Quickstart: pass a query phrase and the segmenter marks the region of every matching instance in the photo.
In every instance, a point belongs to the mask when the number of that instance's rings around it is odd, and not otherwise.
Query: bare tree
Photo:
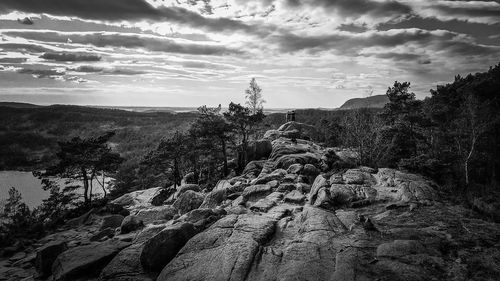
[[[464,112],[464,123],[462,128],[466,130],[465,135],[467,136],[465,145],[463,145],[465,181],[467,187],[470,183],[469,177],[470,165],[478,144],[482,136],[489,131],[497,120],[490,118],[494,115],[488,111],[489,103],[481,102],[473,94],[469,94],[466,98],[463,114]],[[458,140],[459,149],[462,146]]]

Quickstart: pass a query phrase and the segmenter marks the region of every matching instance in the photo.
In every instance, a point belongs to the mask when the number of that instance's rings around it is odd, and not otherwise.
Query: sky
[[[396,81],[409,81],[418,98],[428,97],[430,88],[453,81],[455,75],[481,72],[500,62],[500,1],[371,0],[44,0],[0,0],[0,101],[12,101],[42,104],[66,104],[120,106],[173,106],[226,105],[230,102],[243,103],[245,90],[254,76],[260,86],[268,108],[337,108],[348,99],[383,94]]]

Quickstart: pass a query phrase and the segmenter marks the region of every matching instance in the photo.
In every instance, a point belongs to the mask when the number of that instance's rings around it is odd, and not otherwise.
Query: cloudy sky
[[[19,101],[46,104],[58,103],[92,105],[181,106],[215,105],[244,101],[244,90],[253,76],[261,86],[268,107],[316,107],[335,108],[350,98],[383,93],[395,80],[412,82],[412,90],[420,97],[428,95],[429,89],[453,79],[454,75],[482,71],[500,62],[500,1],[373,0],[46,0],[0,0],[0,101]]]

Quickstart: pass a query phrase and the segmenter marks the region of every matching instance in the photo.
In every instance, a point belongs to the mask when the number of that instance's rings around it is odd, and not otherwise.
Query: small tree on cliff
[[[247,155],[249,136],[252,130],[258,123],[262,122],[265,116],[262,109],[258,109],[255,114],[251,114],[251,109],[242,106],[238,104],[231,102],[228,111],[224,113],[224,116],[231,125],[233,129],[239,136],[241,141],[239,147],[239,152],[238,167],[240,171],[244,168],[247,163]]]
[[[254,115],[258,113],[258,111],[263,109],[263,103],[265,103],[265,101],[262,97],[262,90],[258,84],[257,83],[255,78],[252,78],[250,82],[249,88],[245,90],[246,102],[246,104],[251,111],[251,115],[252,113]]]
[[[59,162],[55,165],[47,168],[45,172],[39,172],[35,174],[40,178],[57,177],[71,179],[82,181],[84,189],[84,201],[86,205],[90,205],[92,198],[92,181],[99,175],[106,173],[111,173],[116,171],[123,160],[119,154],[112,151],[107,144],[110,138],[114,136],[114,132],[109,132],[101,136],[83,139],[79,137],[75,137],[69,141],[58,143],[59,147],[59,151],[56,155]]]
[[[181,172],[182,162],[187,154],[188,139],[182,132],[176,131],[173,135],[167,138],[162,139],[159,144],[156,150],[151,151],[146,157],[146,162],[154,166],[160,170],[164,170],[169,169],[172,171],[172,177],[174,184],[174,188],[181,184],[182,175]]]

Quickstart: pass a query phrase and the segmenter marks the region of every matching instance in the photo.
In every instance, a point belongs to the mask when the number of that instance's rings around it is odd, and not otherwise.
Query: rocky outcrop
[[[281,126],[276,130],[270,130],[265,133],[263,139],[266,140],[272,141],[282,137],[310,140],[311,139],[316,139],[318,136],[318,132],[315,127],[307,124],[292,121],[287,123],[286,123]]]
[[[160,206],[152,206],[151,200],[157,193],[153,190],[136,192],[124,196],[119,200],[131,215],[122,220],[121,233],[115,232],[113,238],[103,234],[110,234],[120,217],[104,217],[108,214],[90,212],[85,223],[78,224],[78,228],[47,236],[43,241],[69,241],[68,248],[57,257],[53,274],[56,280],[94,280],[99,274],[99,279],[124,281],[139,280],[272,280],[276,281],[297,280],[495,280],[500,276],[500,225],[487,221],[471,210],[446,200],[432,181],[421,176],[392,169],[360,167],[348,162],[350,151],[326,148],[298,137],[302,133],[294,127],[287,127],[271,140],[272,150],[268,159],[250,162],[243,174],[217,183],[209,193],[211,186],[201,190],[186,182]],[[20,274],[19,265],[26,253],[13,257],[12,268],[0,272],[24,278],[29,276]],[[478,200],[476,208],[493,211],[494,202]],[[90,243],[95,238],[103,243]],[[129,229],[123,224],[132,224]]]

